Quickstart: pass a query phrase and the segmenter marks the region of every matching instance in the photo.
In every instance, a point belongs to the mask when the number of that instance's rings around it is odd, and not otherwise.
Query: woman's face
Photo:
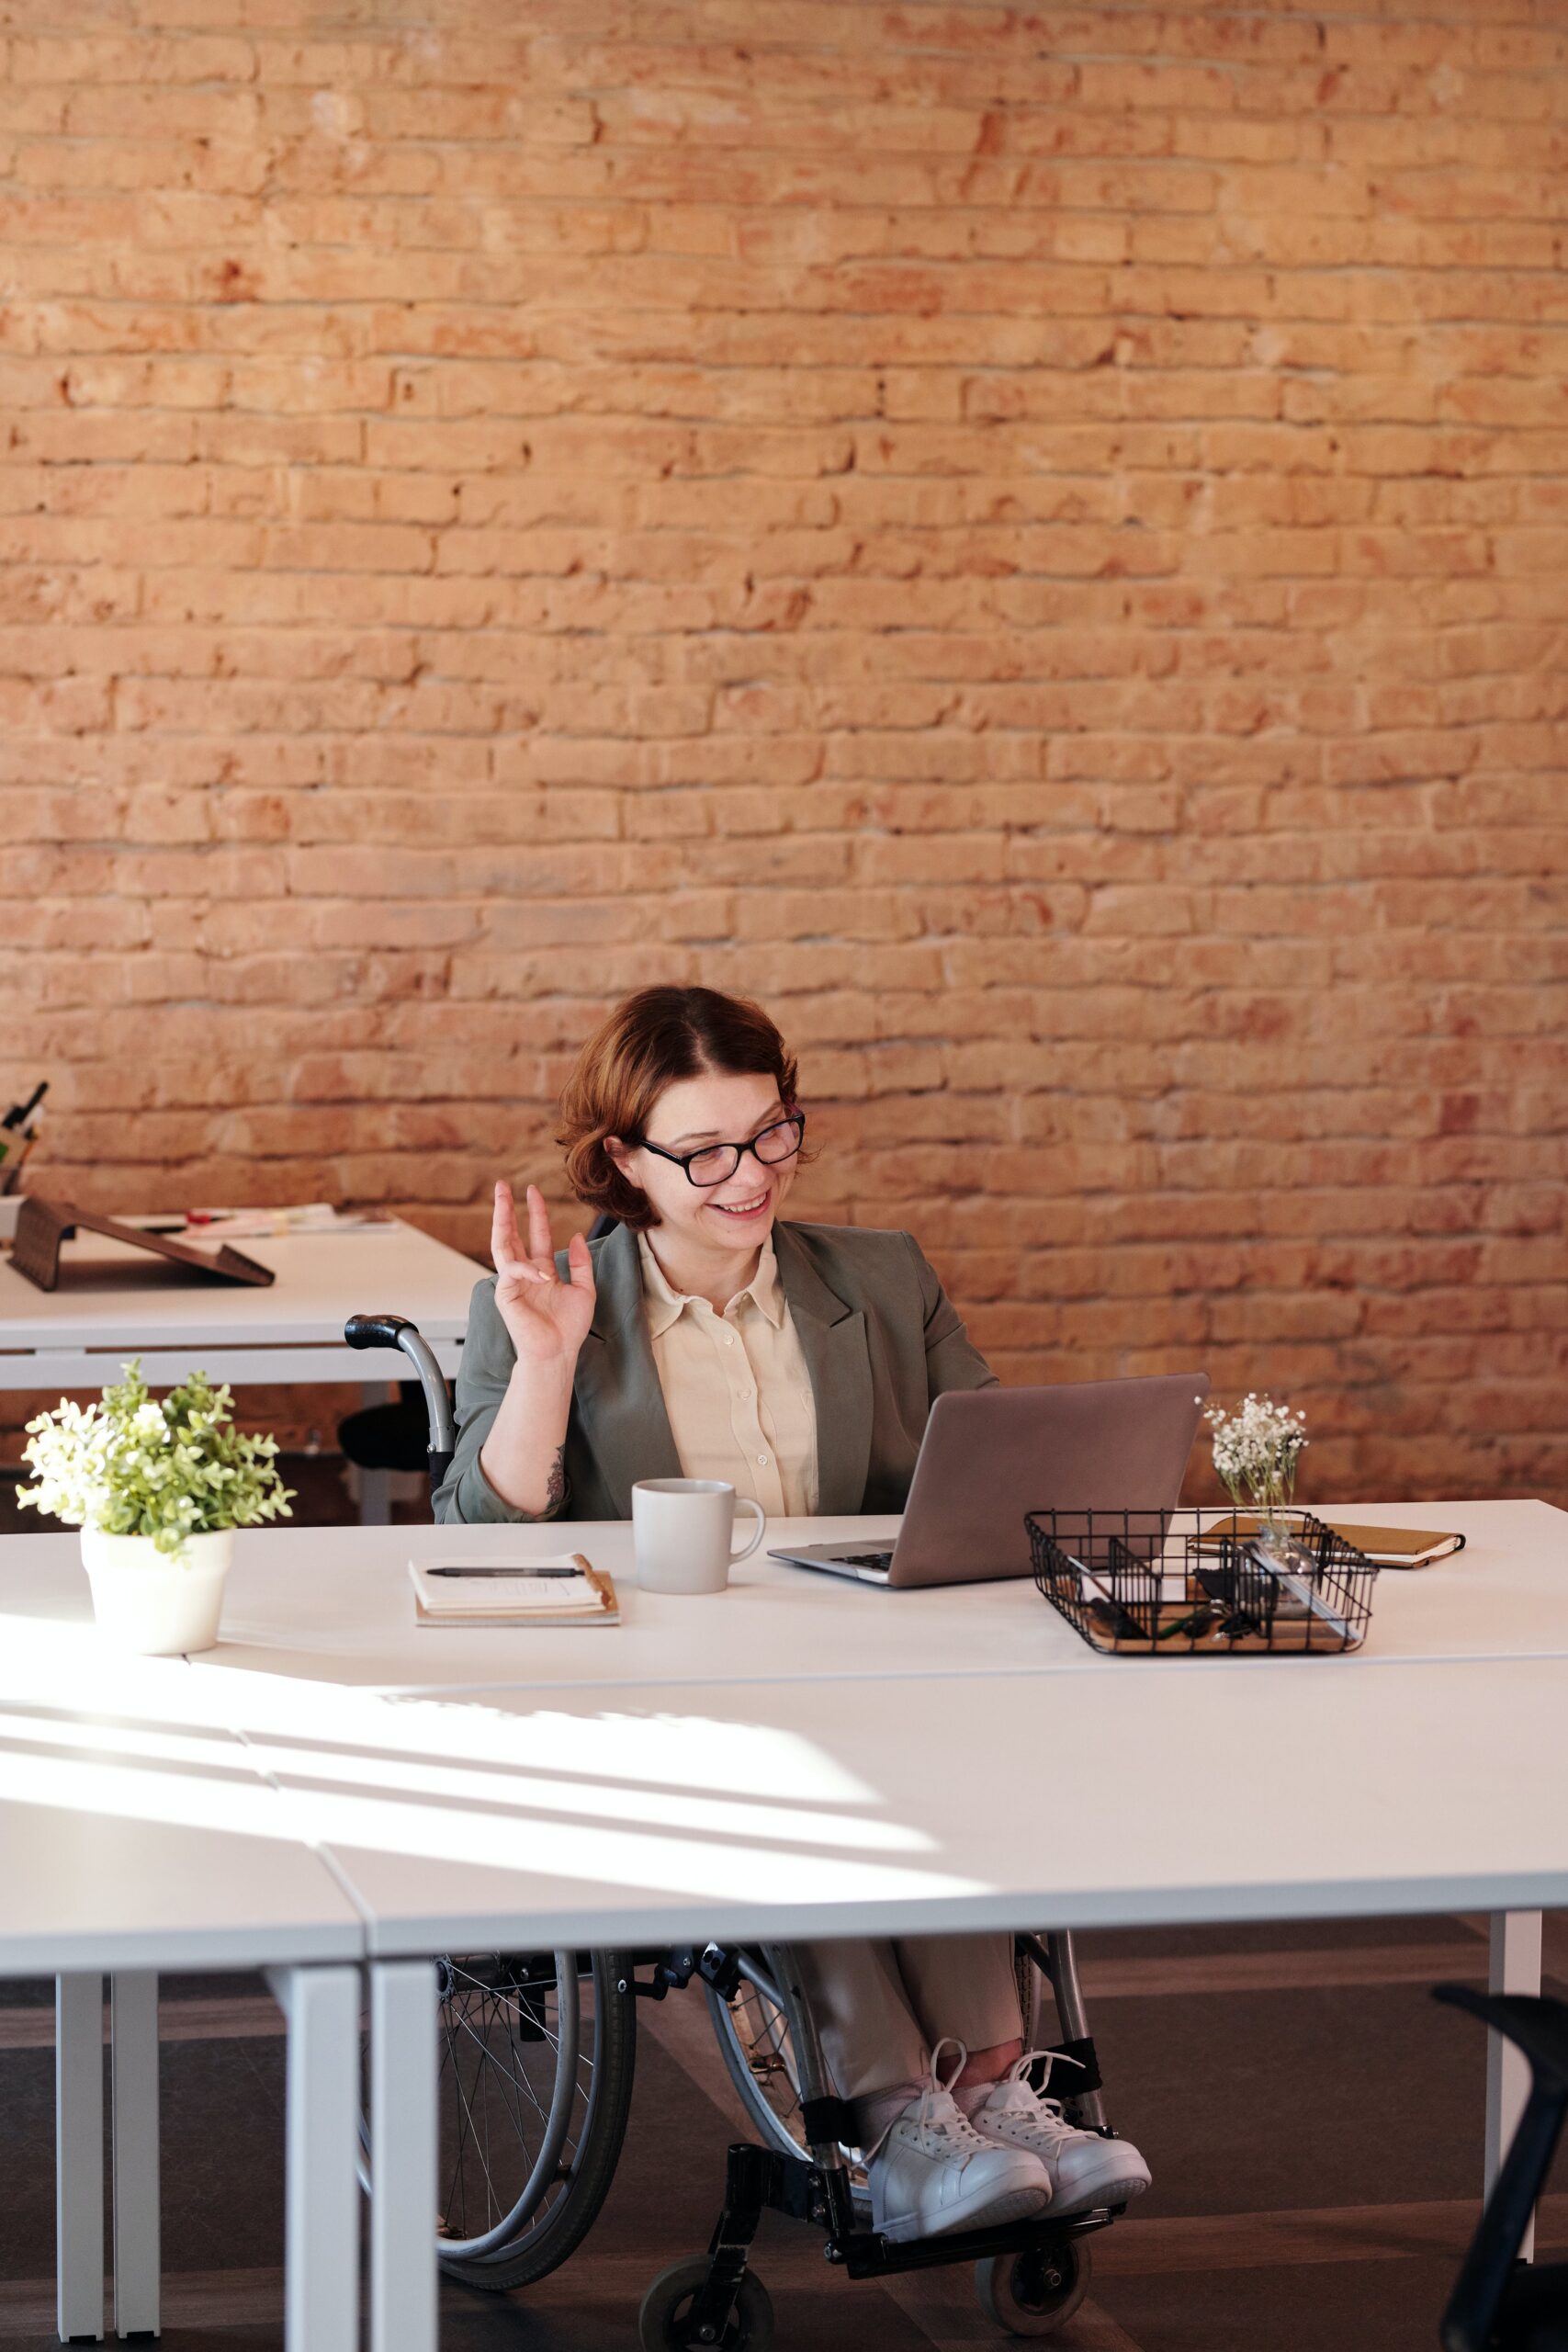
[[[716,1184],[698,1188],[680,1167],[649,1150],[612,1146],[613,1155],[633,1182],[648,1193],[667,1237],[679,1236],[707,1251],[734,1251],[761,1246],[794,1180],[798,1162],[795,1158],[769,1166],[749,1151],[742,1155],[734,1172]],[[672,1083],[660,1097],[646,1125],[647,1140],[665,1150],[685,1156],[714,1143],[746,1143],[783,1118],[787,1111],[771,1077],[754,1073],[707,1073]]]

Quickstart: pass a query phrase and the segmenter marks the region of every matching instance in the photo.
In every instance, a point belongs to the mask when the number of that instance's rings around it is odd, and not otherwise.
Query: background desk
[[[276,1272],[276,1280],[267,1288],[207,1284],[103,1236],[85,1236],[62,1246],[61,1288],[41,1292],[0,1256],[0,1390],[93,1390],[118,1376],[120,1362],[139,1354],[150,1385],[172,1385],[198,1366],[231,1385],[355,1382],[370,1402],[380,1400],[387,1383],[411,1372],[396,1350],[353,1351],[343,1343],[344,1324],[354,1312],[394,1310],[416,1321],[449,1377],[456,1370],[473,1285],[484,1269],[416,1228],[400,1222],[389,1227],[241,1240],[236,1246]],[[371,1522],[387,1518],[385,1474],[367,1474],[364,1516]]]
[[[9,1390],[95,1387],[116,1374],[120,1357],[139,1352],[151,1385],[173,1384],[198,1366],[233,1382],[363,1381],[369,1370],[386,1380],[408,1370],[397,1351],[352,1351],[343,1344],[343,1325],[353,1312],[393,1309],[417,1322],[447,1373],[455,1371],[472,1288],[484,1269],[435,1239],[400,1222],[389,1227],[240,1240],[236,1246],[276,1272],[270,1288],[207,1284],[102,1236],[85,1236],[62,1246],[61,1288],[41,1292],[0,1257],[0,1385]]]

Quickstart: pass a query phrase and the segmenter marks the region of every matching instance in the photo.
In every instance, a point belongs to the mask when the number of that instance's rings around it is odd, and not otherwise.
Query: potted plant
[[[138,1361],[121,1366],[125,1377],[85,1408],[62,1398],[59,1408],[28,1421],[24,1458],[37,1474],[37,1484],[19,1489],[18,1501],[77,1527],[98,1626],[120,1647],[141,1654],[174,1655],[209,1648],[216,1642],[234,1529],[289,1515],[291,1495],[276,1471],[275,1439],[244,1434],[232,1428],[230,1389],[197,1371],[158,1402],[150,1395]]]

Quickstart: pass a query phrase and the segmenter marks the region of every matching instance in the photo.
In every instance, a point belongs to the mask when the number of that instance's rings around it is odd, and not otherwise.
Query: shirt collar
[[[643,1296],[650,1339],[658,1340],[690,1307],[706,1306],[709,1303],[674,1290],[659,1263],[645,1234],[638,1231],[637,1243],[641,1267]],[[775,1329],[783,1329],[786,1305],[779,1278],[772,1232],[762,1245],[755,1274],[736,1297],[750,1299]]]

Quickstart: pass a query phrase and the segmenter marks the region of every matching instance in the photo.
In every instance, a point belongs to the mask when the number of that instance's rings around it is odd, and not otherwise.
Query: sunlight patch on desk
[[[0,1702],[35,1702],[131,1714],[158,1713],[216,1724],[223,1720],[219,1705],[200,1688],[182,1657],[141,1657],[115,1649],[90,1617],[79,1623],[40,1620],[7,1611],[0,1613]]]
[[[705,1713],[638,1710],[633,1694],[596,1713],[522,1699],[511,1705],[464,1698],[403,1698],[275,1677],[225,1676],[225,1720],[259,1746],[272,1738],[316,1745],[326,1757],[370,1748],[389,1755],[439,1759],[453,1766],[491,1765],[548,1772],[581,1773],[633,1787],[723,1791],[726,1795],[819,1804],[880,1804],[885,1795],[800,1732]]]
[[[581,1807],[570,1819],[543,1819],[525,1810],[511,1816],[370,1796],[348,1790],[290,1786],[281,1791],[287,1825],[313,1846],[343,1854],[350,1850],[385,1852],[547,1881],[771,1903],[867,1904],[976,1895],[991,1891],[986,1882],[949,1871],[868,1860],[861,1850],[841,1855],[843,1823],[825,1817],[816,1847],[782,1850],[762,1836],[719,1844],[706,1832],[690,1834],[626,1826],[618,1818],[619,1792],[585,1788]]]
[[[524,1808],[507,1816],[468,1806],[412,1802],[329,1787],[282,1789],[247,1772],[220,1769],[222,1750],[164,1765],[152,1753],[115,1759],[0,1747],[0,1800],[94,1816],[101,1822],[134,1820],[303,1843],[314,1849],[357,1849],[544,1880],[664,1890],[761,1902],[870,1902],[971,1895],[988,1890],[973,1878],[866,1859],[852,1822],[824,1816],[816,1846],[792,1852],[759,1837],[716,1840],[711,1829],[682,1834],[624,1823],[621,1791],[564,1785],[562,1799],[576,1800],[569,1818],[543,1818]]]
[[[278,1747],[263,1739],[248,1736],[245,1747],[258,1768],[285,1784],[305,1782],[379,1792],[485,1812],[490,1818],[612,1812],[626,1825],[792,1844],[832,1844],[892,1852],[930,1851],[930,1839],[904,1824],[863,1815],[826,1814],[755,1798],[675,1789],[667,1779],[652,1788],[637,1788],[614,1771],[602,1775],[596,1752],[592,1770],[570,1774],[557,1756],[525,1771],[513,1758],[509,1768],[474,1770],[439,1762],[333,1748],[315,1752],[301,1747]]]
[[[200,1775],[190,1770],[163,1770],[143,1762],[109,1762],[74,1756],[40,1756],[13,1749],[0,1751],[0,1797],[31,1808],[94,1815],[107,1822],[125,1819],[262,1838],[279,1843],[293,1835],[283,1818],[278,1793],[260,1779],[232,1769],[237,1758],[230,1757],[229,1770]]]
[[[31,1748],[85,1751],[90,1755],[111,1755],[125,1762],[189,1765],[243,1779],[254,1777],[255,1766],[247,1750],[221,1729],[183,1731],[175,1727],[150,1727],[136,1724],[0,1708],[0,1751]]]
[[[186,1725],[291,1745],[296,1752],[275,1758],[281,1768],[348,1770],[347,1760],[367,1750],[391,1759],[407,1757],[450,1769],[579,1774],[639,1790],[753,1799],[779,1804],[876,1806],[885,1794],[806,1736],[783,1727],[699,1714],[638,1712],[633,1701],[590,1716],[558,1705],[502,1704],[491,1690],[485,1703],[467,1695],[406,1696],[242,1669],[209,1677],[182,1657],[145,1658],[115,1653],[92,1623],[46,1623],[0,1613],[0,1705],[96,1712],[122,1724],[154,1723],[175,1736]]]

